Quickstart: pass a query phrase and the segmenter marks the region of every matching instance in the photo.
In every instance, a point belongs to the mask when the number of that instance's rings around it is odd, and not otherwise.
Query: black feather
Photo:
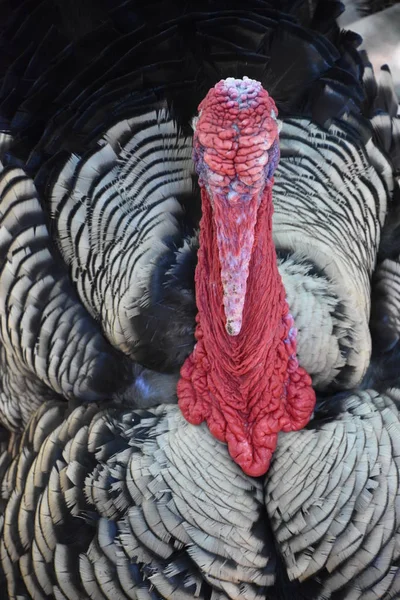
[[[107,127],[133,110],[163,97],[167,98],[182,126],[187,124],[207,90],[223,77],[248,75],[260,80],[276,99],[280,110],[310,114],[317,120],[324,122],[358,106],[362,93],[359,80],[360,64],[354,51],[357,39],[341,35],[334,20],[341,9],[339,2],[329,1],[325,13],[318,3],[253,1],[246,4],[246,11],[240,2],[207,1],[203,3],[200,10],[197,3],[180,1],[166,3],[153,1],[144,5],[130,1],[117,4],[104,0],[98,5],[86,0],[81,6],[71,1],[64,3],[41,0],[32,11],[32,2],[23,2],[11,11],[11,17],[1,25],[2,47],[7,51],[9,68],[2,86],[0,116],[6,119],[16,141],[14,156],[26,161],[29,172],[34,175],[41,164],[59,150],[78,151],[85,146],[89,132],[93,135],[97,127]],[[4,14],[9,3],[3,0]],[[27,49],[26,38],[32,41]]]

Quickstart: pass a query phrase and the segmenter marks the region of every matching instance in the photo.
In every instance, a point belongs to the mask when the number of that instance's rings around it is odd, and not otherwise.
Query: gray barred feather
[[[322,600],[333,597],[360,599],[389,600],[400,595],[400,489],[400,449],[399,390],[393,390],[381,395],[372,390],[357,393],[344,401],[336,418],[323,420],[303,431],[281,436],[271,469],[265,482],[266,505],[276,539],[285,562],[289,579],[304,581],[311,577],[317,576],[322,585],[317,598]]]
[[[374,141],[389,159],[392,167],[394,180],[393,199],[386,218],[379,250],[378,263],[373,276],[372,310],[370,324],[373,341],[379,351],[385,350],[390,351],[400,338],[400,272],[399,268],[400,250],[400,117],[398,101],[393,85],[392,78],[388,67],[383,67],[380,72],[375,85],[370,85],[374,80],[372,68],[365,56],[366,67],[364,78],[367,82],[368,99],[370,107],[370,113]]]
[[[16,429],[27,423],[30,415],[44,399],[56,399],[59,395],[69,398],[73,397],[85,400],[95,400],[103,397],[101,386],[106,387],[105,379],[101,372],[101,365],[107,361],[111,373],[116,359],[107,347],[95,324],[80,303],[65,271],[60,270],[60,265],[52,251],[53,244],[48,231],[45,214],[41,206],[32,180],[20,169],[3,169],[0,175],[0,337],[2,345],[0,351],[0,418],[9,428]],[[116,375],[119,370],[118,366],[113,368]]]
[[[356,386],[364,375],[370,360],[371,344],[368,324],[369,320],[371,291],[370,280],[375,266],[381,231],[387,211],[387,203],[393,188],[393,177],[389,164],[377,148],[368,144],[363,146],[351,126],[335,123],[326,131],[304,119],[286,119],[281,132],[281,160],[276,173],[274,189],[274,225],[273,234],[278,253],[285,250],[298,266],[297,271],[293,265],[286,273],[284,263],[280,267],[290,307],[299,331],[298,340],[298,353],[300,362],[313,377],[314,385],[323,389],[334,381],[340,388]],[[324,293],[304,295],[298,286],[304,276],[302,263],[313,266],[314,276],[308,280],[319,280]],[[374,167],[371,161],[370,154],[377,155]],[[311,304],[318,306],[311,311]]]
[[[177,374],[158,374],[131,363],[109,346],[96,322],[85,309],[61,261],[49,232],[46,214],[39,200],[33,181],[19,168],[1,170],[0,179],[0,421],[10,429],[17,430],[26,425],[33,411],[44,401],[64,398],[85,401],[93,401],[112,396],[120,401],[146,406],[158,404],[161,394],[166,401],[175,402]]]
[[[373,316],[379,321],[375,326],[375,332],[383,334],[383,329],[387,330],[387,334],[390,344],[389,348],[395,344],[400,337],[400,256],[395,260],[387,258],[380,263],[374,275],[374,291],[376,298],[376,304]]]
[[[80,407],[68,415],[63,405],[49,402],[43,405],[34,416],[20,442],[13,441],[14,455],[3,480],[1,498],[7,503],[2,533],[1,558],[10,600],[28,592],[33,597],[55,596],[75,600],[79,598],[178,598],[263,599],[268,587],[274,583],[275,557],[267,537],[254,529],[265,517],[262,482],[247,477],[230,458],[225,445],[215,440],[204,426],[196,427],[185,422],[177,407],[162,407],[149,411],[131,411],[114,408],[101,409],[95,405]]]
[[[186,139],[178,135],[177,126],[164,108],[134,118],[120,122],[104,134],[95,151],[81,157],[73,155],[67,160],[55,182],[51,194],[51,208],[60,249],[82,301],[90,313],[101,322],[105,335],[115,347],[135,358],[135,344],[139,338],[130,322],[149,301],[148,289],[154,263],[169,250],[163,240],[180,233],[176,217],[183,211],[177,197],[192,192],[192,178],[194,174],[191,139]]]

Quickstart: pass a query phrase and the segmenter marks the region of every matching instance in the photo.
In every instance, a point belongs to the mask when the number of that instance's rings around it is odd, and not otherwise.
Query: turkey
[[[399,594],[398,561],[398,325],[399,203],[398,175],[400,138],[395,95],[386,69],[378,86],[365,56],[357,51],[360,38],[336,26],[339,2],[247,2],[168,2],[35,2],[3,3],[2,43],[0,229],[1,420],[4,426],[1,461],[2,532],[0,557],[8,598],[209,598],[392,598]]]

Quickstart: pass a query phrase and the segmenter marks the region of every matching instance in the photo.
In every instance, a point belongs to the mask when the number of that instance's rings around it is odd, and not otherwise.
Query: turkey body
[[[270,2],[231,2],[107,3],[22,2],[17,7],[2,3],[10,17],[1,28],[3,84],[1,92],[0,259],[0,411],[2,424],[13,431],[1,457],[3,517],[0,555],[8,598],[209,598],[395,598],[400,592],[398,569],[398,402],[397,379],[398,304],[392,291],[398,283],[398,136],[397,105],[386,74],[379,88],[357,50],[357,37],[337,31],[338,3]],[[275,100],[283,122],[280,138],[281,159],[274,180],[274,242],[287,300],[298,331],[298,360],[324,395],[307,430],[282,435],[267,478],[248,478],[204,427],[187,424],[175,403],[180,367],[193,349],[196,311],[194,274],[199,243],[200,194],[192,158],[192,120],[203,97],[221,78],[246,76],[259,80]],[[371,296],[373,300],[373,347],[370,332]],[[82,405],[71,410],[64,400]]]

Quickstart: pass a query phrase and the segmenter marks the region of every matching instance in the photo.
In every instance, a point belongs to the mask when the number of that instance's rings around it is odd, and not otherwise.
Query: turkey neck
[[[185,417],[193,424],[200,424],[205,418],[212,434],[221,441],[227,442],[232,455],[248,474],[262,475],[268,467],[277,439],[277,432],[283,427],[290,427],[282,387],[287,379],[287,348],[282,348],[282,341],[285,337],[290,345],[291,323],[285,298],[285,292],[277,267],[276,255],[272,237],[272,179],[263,188],[256,216],[252,254],[250,260],[241,331],[237,336],[229,335],[225,327],[226,322],[223,303],[223,289],[217,235],[216,215],[206,189],[202,190],[203,215],[200,226],[200,243],[196,273],[196,297],[198,310],[196,333],[197,345],[181,370],[182,377],[178,385],[179,405]],[[248,202],[259,202],[255,194]],[[247,205],[249,215],[254,207]],[[237,221],[231,213],[231,223]],[[241,222],[237,227],[249,225]]]
[[[209,359],[215,361],[221,374],[233,377],[232,386],[233,397],[228,403],[234,402],[236,408],[247,411],[240,389],[250,384],[245,378],[251,376],[252,370],[260,366],[260,362],[274,340],[274,333],[279,325],[281,314],[280,306],[285,294],[277,266],[276,254],[272,236],[272,217],[273,213],[272,192],[272,180],[264,188],[260,205],[255,213],[254,242],[250,261],[243,315],[242,329],[238,335],[232,336],[226,332],[223,304],[223,289],[221,281],[221,268],[217,242],[216,219],[225,217],[213,213],[208,192],[203,187],[202,194],[202,205],[203,215],[200,225],[200,244],[195,278],[196,284],[196,301],[198,310],[196,338],[202,339]],[[243,207],[239,205],[237,212],[243,214]],[[252,198],[249,202],[257,202],[257,198]],[[243,221],[237,227],[244,226]],[[233,214],[231,221],[236,220]]]

